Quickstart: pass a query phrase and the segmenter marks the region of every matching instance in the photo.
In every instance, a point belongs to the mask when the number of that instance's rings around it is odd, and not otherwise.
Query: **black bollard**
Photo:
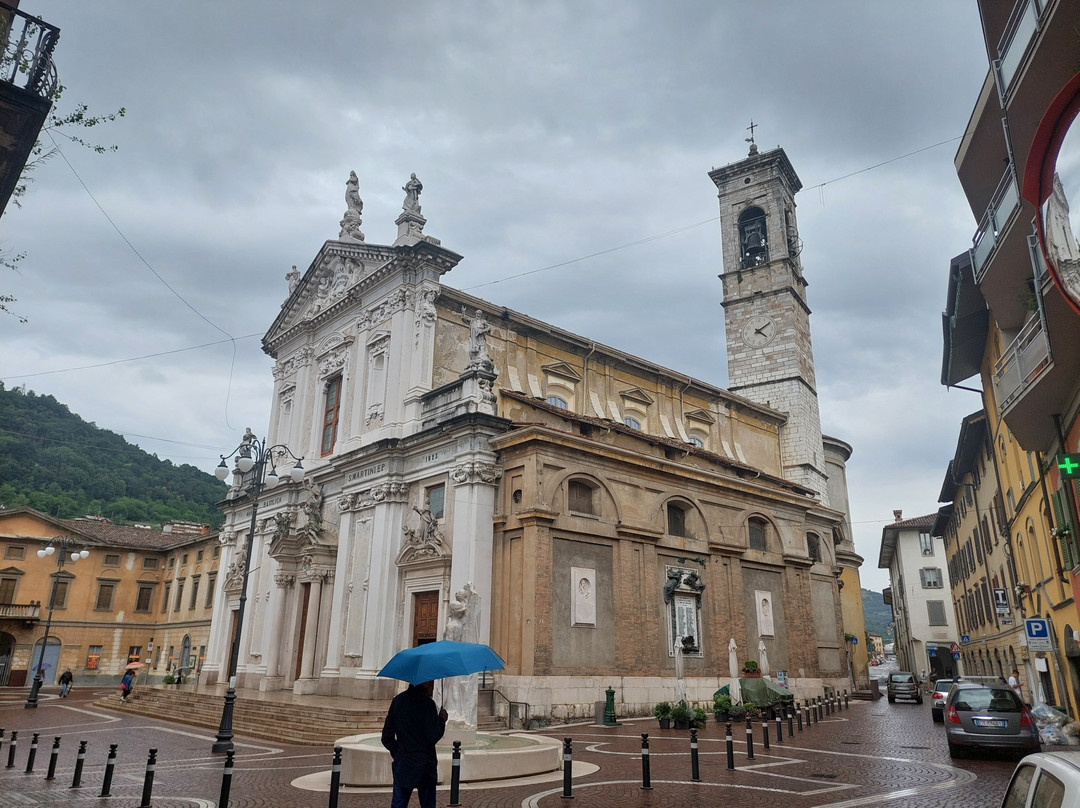
[[[461,742],[456,740],[453,743],[451,781],[450,789],[449,806],[460,806],[460,777],[461,755]]]
[[[12,731],[9,747],[8,761],[6,768],[13,768],[15,764],[14,763],[16,751],[18,731]]]
[[[747,756],[747,760],[754,760],[753,735],[752,720],[748,715],[746,718],[746,734]]]
[[[770,748],[768,719],[763,715],[761,724],[763,739],[763,749],[767,752]]]
[[[727,770],[735,770],[732,725],[729,721],[726,725],[726,733],[725,737],[727,756]]]
[[[849,695],[846,687],[844,690],[844,694],[843,698],[844,702],[844,708],[849,710],[850,706],[849,699]]]
[[[33,771],[36,755],[38,743],[39,733],[34,733],[32,739],[27,761],[25,772],[30,773]]]
[[[697,729],[690,729],[690,736],[691,762],[691,782],[700,782],[700,777],[698,749]]]
[[[234,754],[234,750],[230,749],[226,751],[226,757],[221,784],[218,803],[219,808],[227,808],[231,790],[231,781],[233,776]]]
[[[111,744],[109,750],[103,782],[102,789],[100,796],[105,797],[110,795],[111,784],[115,767],[117,744]]]
[[[4,739],[4,729],[0,727],[0,749],[2,749],[2,747]]]
[[[152,808],[151,799],[154,776],[156,765],[156,760],[157,748],[151,748],[149,752],[145,775],[141,802],[139,808]]]
[[[78,749],[77,758],[72,781],[71,788],[77,788],[81,786],[81,777],[86,753],[87,741],[82,740]]]
[[[340,789],[340,784],[342,761],[342,747],[335,745],[332,763],[330,789],[328,808],[337,808]],[[455,794],[454,787],[456,784],[452,778],[451,795],[451,800],[450,805],[457,805],[454,800]],[[460,759],[460,741],[454,741],[454,752]]]
[[[573,741],[568,738],[563,738],[563,799],[573,799]]]
[[[793,711],[792,706],[789,702],[786,707],[787,716],[788,732],[788,737],[793,737],[794,733],[793,724]]]
[[[778,708],[775,713],[776,729],[776,743],[783,743],[782,712],[782,708]]]
[[[642,790],[652,790],[651,784],[650,765],[649,742],[647,733],[641,733],[642,743]],[[728,727],[730,737],[730,723]]]
[[[60,736],[54,736],[54,743],[52,747],[46,780],[51,780],[55,779],[55,774],[61,738]]]

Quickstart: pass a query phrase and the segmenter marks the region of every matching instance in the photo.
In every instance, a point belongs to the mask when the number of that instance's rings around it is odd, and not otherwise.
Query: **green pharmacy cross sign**
[[[1063,478],[1080,478],[1080,454],[1064,454],[1059,456],[1058,468]]]

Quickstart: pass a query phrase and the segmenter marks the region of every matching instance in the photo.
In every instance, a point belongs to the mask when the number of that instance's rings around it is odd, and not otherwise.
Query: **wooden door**
[[[439,595],[438,591],[414,593],[414,615],[412,645],[417,646],[438,640],[438,627]]]
[[[310,583],[301,583],[301,612],[299,622],[299,633],[297,639],[297,645],[295,649],[295,658],[294,679],[301,678],[303,653],[305,640],[307,616],[309,607]]]

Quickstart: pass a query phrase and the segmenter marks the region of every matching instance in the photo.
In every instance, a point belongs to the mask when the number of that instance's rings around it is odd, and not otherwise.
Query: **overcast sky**
[[[29,321],[0,316],[0,379],[57,397],[77,413],[161,456],[211,470],[248,427],[266,433],[272,387],[271,362],[258,343],[288,293],[284,275],[294,263],[304,272],[325,240],[336,238],[350,169],[359,175],[367,241],[391,244],[408,174],[421,178],[426,231],[465,257],[445,283],[711,383],[726,385],[718,207],[709,169],[743,159],[751,118],[761,150],[783,145],[805,187],[797,199],[824,431],[853,445],[849,485],[864,587],[880,590],[889,580],[877,567],[881,530],[899,507],[907,518],[933,512],[962,417],[980,407],[978,395],[940,387],[941,329],[949,259],[969,247],[976,226],[951,164],[987,68],[975,2],[717,2],[586,2],[316,2],[23,2],[21,9],[61,27],[55,58],[65,90],[61,111],[83,101],[100,114],[127,107],[124,120],[82,134],[120,150],[100,156],[57,137],[63,153],[38,171],[20,210],[11,205],[0,221],[0,250],[27,253],[19,273],[0,272],[0,290],[20,299],[11,307]],[[568,267],[516,275],[602,252]]]

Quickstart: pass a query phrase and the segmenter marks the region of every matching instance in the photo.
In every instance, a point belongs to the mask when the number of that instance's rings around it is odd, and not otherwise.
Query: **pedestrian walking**
[[[61,698],[65,698],[68,694],[73,684],[73,676],[70,669],[66,669],[64,673],[60,676],[58,681],[61,686],[60,695]]]
[[[429,681],[419,684],[412,684],[392,700],[381,734],[381,743],[391,753],[393,776],[393,792],[391,808],[407,808],[413,791],[417,790],[420,808],[435,808],[438,765],[435,745],[443,736],[448,716],[445,708],[437,710],[433,700],[434,682]]]
[[[1018,669],[1014,668],[1008,680],[1008,683],[1020,698],[1023,700],[1022,693],[1022,686],[1019,680],[1019,673]]]
[[[126,670],[121,681],[121,694],[120,699],[121,703],[125,703],[133,690],[134,678],[134,671],[130,670]]]

